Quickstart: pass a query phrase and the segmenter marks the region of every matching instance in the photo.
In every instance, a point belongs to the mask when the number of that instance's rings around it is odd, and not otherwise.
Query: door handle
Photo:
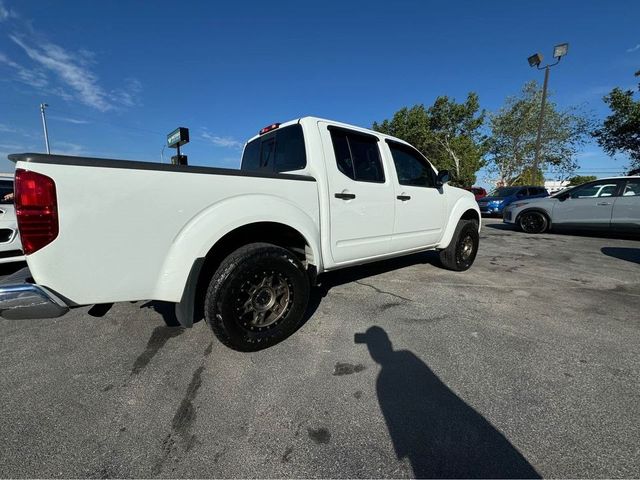
[[[603,206],[610,205],[612,204],[609,202],[599,202],[595,205],[599,206]]]
[[[336,193],[334,194],[335,198],[336,198],[344,200],[349,200],[357,198],[355,194],[347,193]]]
[[[411,199],[411,196],[402,194],[404,195],[399,195],[398,194],[397,199],[403,201],[407,201]]]

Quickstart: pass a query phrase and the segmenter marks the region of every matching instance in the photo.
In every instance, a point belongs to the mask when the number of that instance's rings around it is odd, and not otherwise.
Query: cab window
[[[299,170],[306,166],[306,153],[303,134],[301,125],[297,124],[272,131],[248,143],[245,148],[242,159],[241,170],[253,171],[280,172]]]
[[[425,158],[413,148],[399,142],[387,141],[393,159],[399,182],[401,185],[425,187],[435,187],[435,175],[433,170]]]
[[[341,173],[355,181],[377,183],[384,183],[385,177],[378,146],[378,141],[377,137],[370,135],[364,135],[356,132],[329,127],[336,160],[336,166]]]

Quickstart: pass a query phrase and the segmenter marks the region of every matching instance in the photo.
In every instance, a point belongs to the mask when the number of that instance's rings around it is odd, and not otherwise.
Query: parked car
[[[546,197],[549,195],[547,190],[543,187],[535,186],[512,186],[510,187],[499,187],[486,197],[482,198],[478,203],[481,213],[488,215],[502,215],[504,207],[516,201],[529,199]]]
[[[474,194],[476,201],[482,198],[487,196],[487,192],[484,188],[480,187],[469,187],[471,188],[466,188],[467,191],[469,191]]]
[[[504,212],[504,222],[516,225],[528,233],[542,233],[553,227],[583,228],[633,232],[640,233],[640,176],[629,176],[597,180],[565,190],[547,198],[518,201],[508,206]]]
[[[25,259],[23,252],[17,225],[13,196],[13,192],[14,184],[13,175],[0,175],[0,264],[22,261]]]
[[[377,132],[327,120],[309,117],[266,127],[245,145],[240,170],[36,154],[10,155],[16,163],[16,199],[18,222],[30,272],[35,282],[0,287],[0,315],[6,318],[60,317],[71,306],[149,299],[176,303],[176,315],[182,326],[191,326],[195,320],[205,317],[216,336],[225,344],[237,350],[256,350],[277,343],[297,329],[304,317],[311,286],[319,273],[425,250],[438,250],[443,267],[458,271],[467,270],[474,261],[479,243],[480,213],[472,193],[448,185],[448,172],[438,171],[416,149],[404,141]]]

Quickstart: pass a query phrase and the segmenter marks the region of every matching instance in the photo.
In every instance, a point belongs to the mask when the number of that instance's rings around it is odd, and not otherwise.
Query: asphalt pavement
[[[188,329],[166,326],[167,306],[152,302],[120,303],[108,308],[79,308],[58,319],[27,321],[0,320],[0,477],[522,477],[640,477],[640,240],[569,234],[524,235],[489,219],[482,230],[480,253],[471,271],[457,273],[440,269],[432,252],[329,274],[313,295],[309,319],[297,333],[277,346],[252,354],[233,352],[219,343],[203,321]],[[5,276],[18,267],[2,266]]]

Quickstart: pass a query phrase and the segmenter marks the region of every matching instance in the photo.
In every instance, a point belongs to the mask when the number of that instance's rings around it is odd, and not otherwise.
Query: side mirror
[[[450,175],[448,170],[442,170],[438,172],[436,184],[439,188],[450,180]]]
[[[570,198],[570,195],[567,193],[565,193],[557,196],[558,200],[562,202]]]

